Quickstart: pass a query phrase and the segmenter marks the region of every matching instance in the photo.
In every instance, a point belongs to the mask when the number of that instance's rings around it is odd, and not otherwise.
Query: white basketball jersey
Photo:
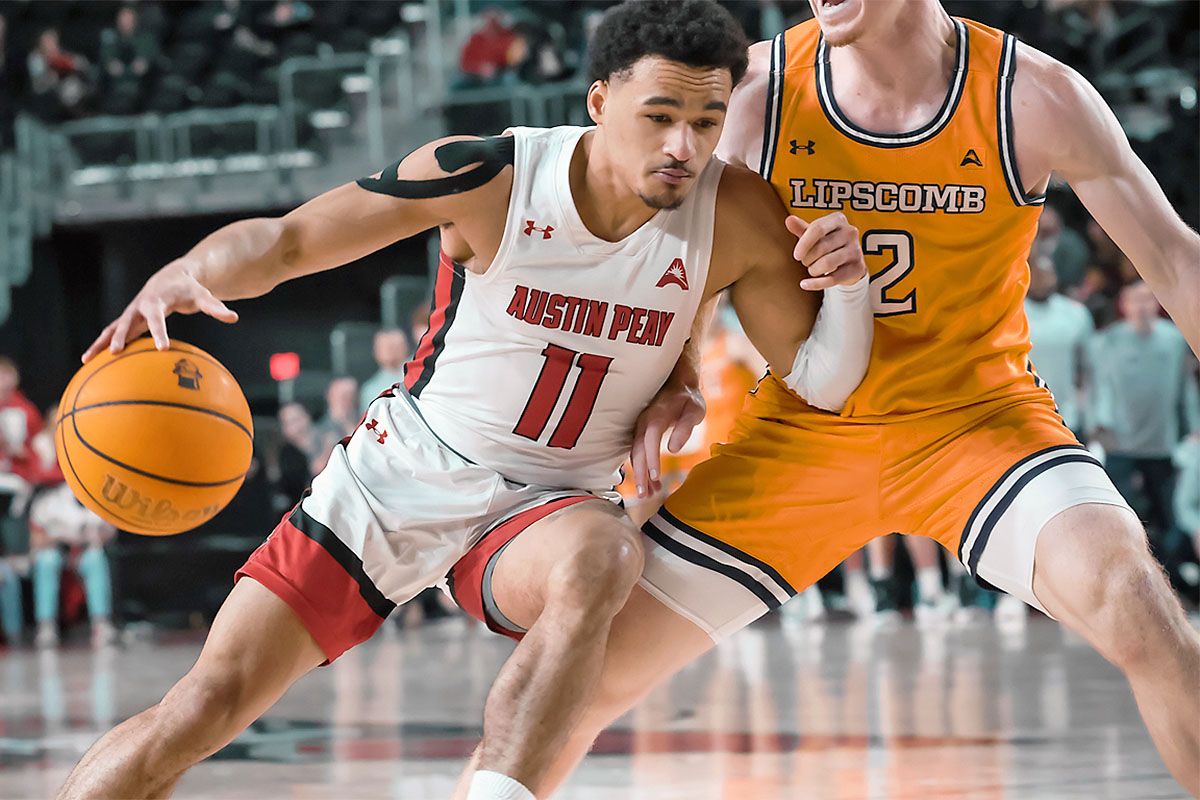
[[[723,165],[713,158],[678,209],[664,210],[620,242],[606,242],[589,233],[578,213],[569,186],[569,165],[586,127],[560,127],[548,129],[515,128],[514,174],[505,232],[495,260],[484,275],[473,274],[443,254],[436,282],[430,326],[405,371],[405,384],[429,424],[445,443],[467,458],[518,482],[593,490],[608,489],[619,481],[619,467],[628,455],[635,420],[672,371],[688,337],[703,292],[710,259],[717,189]]]

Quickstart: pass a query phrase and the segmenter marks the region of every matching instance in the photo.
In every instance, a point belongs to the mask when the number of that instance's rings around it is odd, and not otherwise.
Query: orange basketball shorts
[[[719,640],[808,587],[871,539],[894,531],[936,538],[980,582],[1008,592],[1041,609],[1032,591],[1034,547],[1041,528],[1054,516],[1075,504],[1098,503],[1128,507],[1096,460],[1063,424],[1047,391],[1044,399],[1002,399],[928,415],[880,421],[858,421],[811,408],[769,374],[749,400],[726,445],[719,445],[645,525],[647,561],[642,585],[660,600]]]

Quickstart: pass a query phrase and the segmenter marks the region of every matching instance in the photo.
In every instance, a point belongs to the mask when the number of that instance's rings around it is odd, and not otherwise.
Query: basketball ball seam
[[[226,421],[235,426],[243,432],[253,441],[252,432],[236,418],[218,411],[200,406],[170,401],[152,400],[124,400],[104,401],[76,407],[62,415],[60,419],[72,417],[78,413],[101,407],[129,405],[144,405],[177,408],[211,415]]]
[[[73,464],[66,441],[61,424],[57,425],[62,452],[76,482],[79,486],[98,507],[103,509],[114,518],[130,525],[138,529],[144,529],[144,525],[128,518],[111,510],[107,503],[100,502],[93,494],[78,474]]]

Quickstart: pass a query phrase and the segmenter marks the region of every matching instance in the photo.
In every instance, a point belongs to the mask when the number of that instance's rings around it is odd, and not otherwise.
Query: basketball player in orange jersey
[[[718,641],[814,582],[867,541],[893,531],[937,539],[976,579],[1015,595],[1075,631],[1125,673],[1150,734],[1172,774],[1192,795],[1200,792],[1200,640],[1147,548],[1145,531],[1102,469],[1061,422],[1050,393],[1028,360],[1029,336],[1022,305],[1030,277],[1026,261],[1051,172],[1064,178],[1161,299],[1195,352],[1200,350],[1200,239],[1175,213],[1098,93],[1074,70],[990,27],[950,17],[936,0],[810,0],[816,18],[752,47],[749,77],[737,88],[718,155],[767,176],[795,216],[842,213],[858,228],[870,269],[876,332],[868,375],[837,415],[814,409],[771,375],[760,382],[728,443],[698,467],[643,529],[648,536],[644,577],[611,627],[604,672],[591,707],[542,785],[557,786],[599,731],[655,686]],[[502,612],[518,624],[530,614],[519,592],[522,550],[519,536],[495,566],[491,589]],[[633,462],[654,465],[669,414],[652,407]]]
[[[250,219],[222,228],[154,275],[88,351],[121,350],[129,337],[148,329],[159,347],[167,346],[166,315],[200,311],[230,323],[237,317],[222,301],[262,295],[286,280],[343,265],[395,241],[440,226],[443,252],[430,328],[400,382],[371,403],[361,426],[339,444],[300,502],[243,566],[194,667],[156,706],[124,722],[94,745],[66,781],[62,797],[155,797],[167,794],[185,770],[223,746],[274,703],[295,680],[371,636],[391,610],[442,579],[462,556],[516,534],[539,549],[520,590],[539,613],[522,619],[529,631],[499,674],[486,704],[481,767],[465,790],[471,800],[529,800],[560,742],[575,725],[603,666],[607,627],[642,572],[642,541],[610,491],[641,412],[670,381],[664,402],[682,417],[682,438],[695,420],[694,361],[685,347],[697,309],[726,287],[752,341],[790,385],[813,402],[838,409],[866,371],[871,331],[866,272],[856,232],[837,214],[808,225],[789,218],[768,184],[751,171],[712,160],[732,90],[746,68],[746,40],[732,17],[712,0],[653,0],[610,8],[592,43],[588,107],[596,128],[519,128],[495,138],[451,137],[426,146],[376,175],[336,188],[279,219]],[[478,615],[490,600],[477,583],[454,579],[453,593]],[[822,301],[806,288],[829,289]]]

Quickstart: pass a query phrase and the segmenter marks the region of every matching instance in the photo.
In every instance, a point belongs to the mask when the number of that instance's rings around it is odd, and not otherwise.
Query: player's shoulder
[[[507,132],[501,135],[486,137],[479,136],[453,135],[436,139],[418,148],[393,164],[374,174],[358,180],[358,186],[373,192],[409,199],[427,199],[464,193],[487,185],[514,163],[515,138]]]
[[[1056,125],[1078,113],[1081,104],[1088,102],[1094,92],[1088,82],[1077,70],[1030,45],[1018,41],[1016,48],[1016,64],[1012,87],[1013,91],[1013,112],[1017,122],[1023,116],[1054,119]],[[1049,116],[1064,113],[1066,116]]]
[[[749,49],[749,60],[746,73],[735,88],[732,94],[721,139],[717,149],[717,155],[728,163],[746,166],[757,166],[763,134],[763,124],[771,67],[771,40],[756,42]]]
[[[772,185],[751,169],[736,164],[726,164],[723,169],[717,195],[717,217],[743,224],[750,224],[757,220],[760,224],[766,220],[784,216],[786,212]]]

